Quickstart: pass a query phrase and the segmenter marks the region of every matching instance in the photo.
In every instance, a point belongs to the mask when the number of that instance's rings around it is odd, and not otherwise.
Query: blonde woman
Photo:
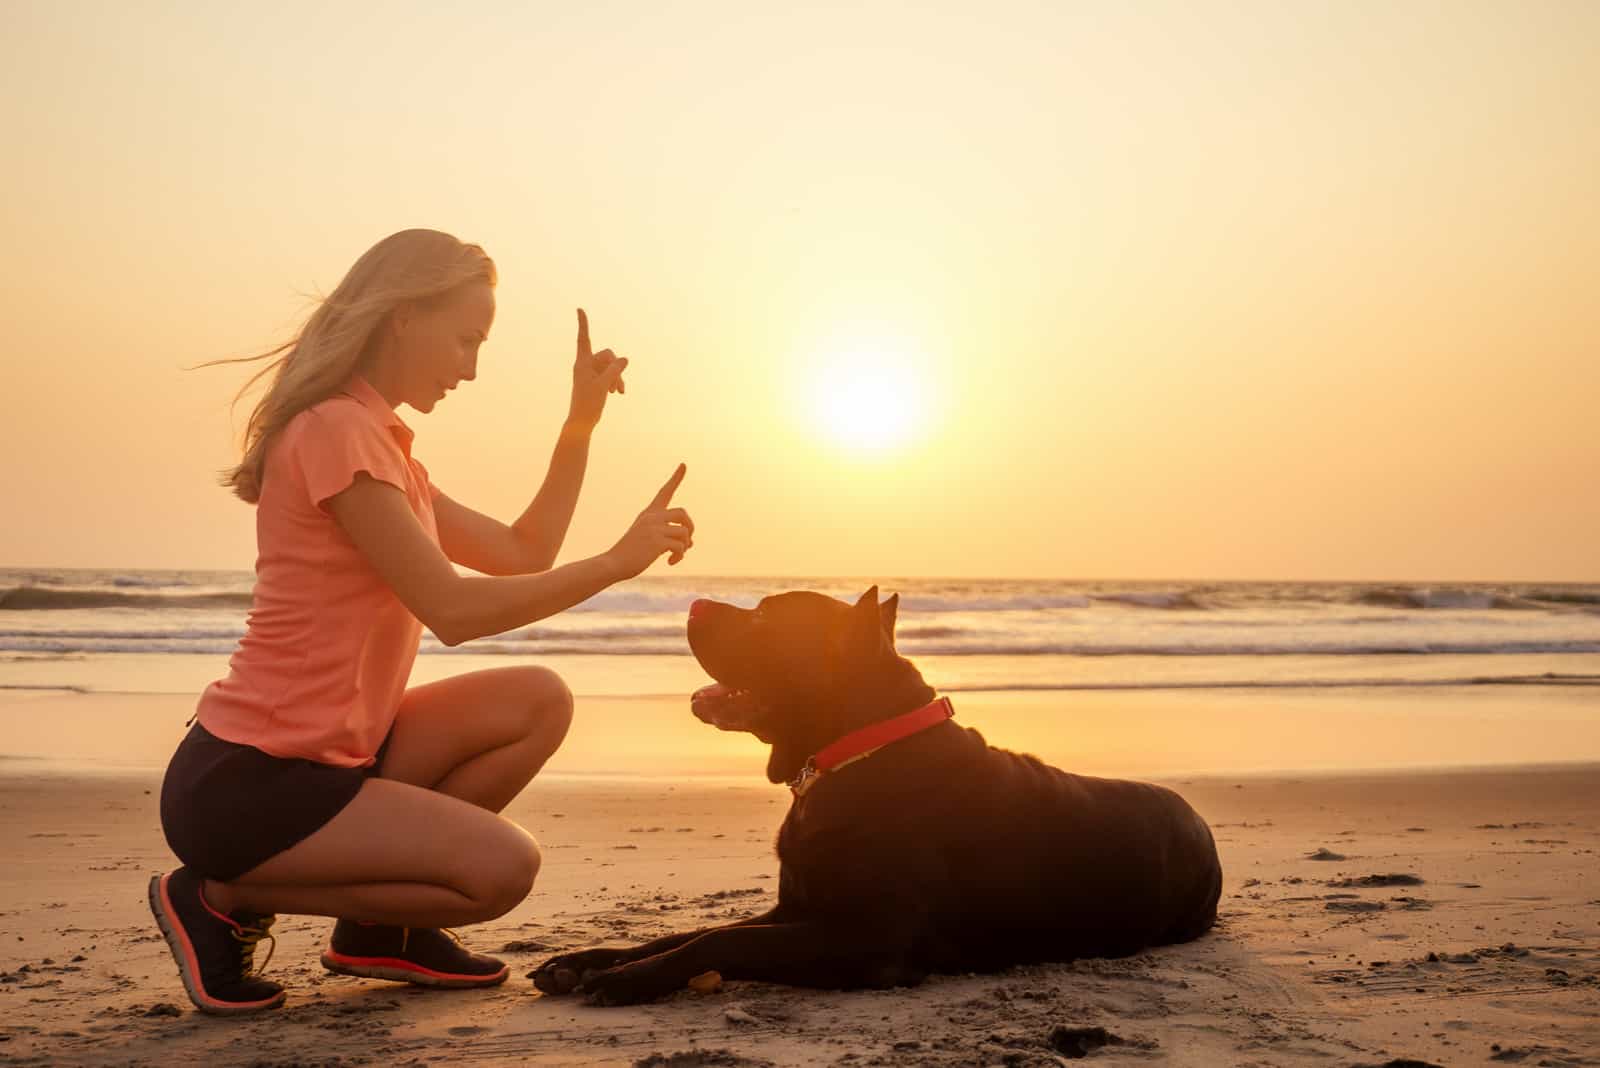
[[[425,414],[462,381],[472,381],[494,316],[495,266],[482,249],[434,230],[406,230],[384,239],[362,256],[290,343],[255,359],[280,357],[252,380],[272,376],[247,425],[243,460],[223,481],[257,509],[257,576],[247,628],[224,677],[207,688],[165,775],[160,803],[164,833],[183,866],[150,880],[150,903],[192,1001],[206,1013],[244,1013],[277,1007],[286,994],[254,968],[255,949],[280,912],[337,917],[322,963],[333,972],[438,986],[487,986],[505,981],[504,963],[469,951],[444,929],[502,916],[528,895],[541,857],[529,834],[497,813],[529,782],[560,744],[571,720],[572,695],[556,673],[529,665],[482,671],[406,688],[423,624],[449,646],[517,627],[562,611],[643,570],[664,553],[675,564],[692,545],[693,521],[670,500],[685,472],[682,464],[610,551],[555,567],[583,480],[590,438],[611,392],[623,393],[627,358],[592,350],[581,309],[570,406],[542,485],[523,515],[507,526],[443,495],[411,452],[412,433],[395,410],[403,404]],[[460,577],[451,561],[483,574]]]

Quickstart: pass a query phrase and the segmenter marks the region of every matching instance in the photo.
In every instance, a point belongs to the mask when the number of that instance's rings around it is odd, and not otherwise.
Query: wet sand
[[[1036,754],[1058,766],[1086,774],[1141,777],[1178,774],[1503,765],[1600,759],[1600,685],[1556,686],[1368,687],[1324,689],[1230,689],[1103,691],[983,691],[952,694],[957,720],[982,731],[992,743]],[[573,727],[546,772],[557,775],[712,777],[760,781],[767,750],[750,736],[713,731],[691,717],[687,696],[580,696]],[[0,756],[30,756],[59,767],[162,769],[185,732],[195,701],[193,694],[79,693],[43,690],[0,690]]]

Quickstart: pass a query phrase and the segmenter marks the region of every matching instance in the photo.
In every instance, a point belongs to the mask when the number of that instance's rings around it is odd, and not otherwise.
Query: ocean
[[[912,578],[876,580],[883,594],[901,594],[897,645],[941,691],[1073,690],[1600,685],[1600,584],[1400,584],[1284,582],[1150,582]],[[244,630],[254,575],[238,571],[0,569],[0,689],[55,689],[92,692],[195,693],[225,672],[227,659]],[[685,619],[690,602],[701,596],[749,606],[768,593],[807,588],[853,601],[869,580],[812,577],[712,578],[651,574],[612,588],[554,618],[450,649],[425,633],[413,679],[419,683],[477,667],[520,661],[549,664],[581,695],[686,695],[706,680],[686,648]]]

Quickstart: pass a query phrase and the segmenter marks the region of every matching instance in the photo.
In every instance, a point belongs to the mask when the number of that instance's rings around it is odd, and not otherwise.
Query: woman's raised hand
[[[609,348],[596,353],[591,351],[587,318],[582,308],[577,310],[578,329],[571,401],[569,409],[568,423],[584,429],[592,429],[600,420],[609,392],[625,393],[625,385],[621,376],[628,363],[627,357],[617,357]]]
[[[640,574],[664,552],[670,553],[668,564],[673,565],[680,561],[693,543],[694,523],[685,509],[670,507],[671,499],[686,473],[686,466],[681,463],[623,536],[607,554],[616,566],[619,581]]]

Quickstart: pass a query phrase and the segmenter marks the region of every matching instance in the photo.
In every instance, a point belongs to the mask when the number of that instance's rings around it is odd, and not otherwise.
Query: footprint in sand
[[[1414,886],[1423,885],[1424,880],[1414,874],[1406,873],[1390,873],[1386,874],[1375,874],[1331,880],[1326,885],[1331,887],[1350,888],[1364,887],[1368,888],[1402,886]]]

